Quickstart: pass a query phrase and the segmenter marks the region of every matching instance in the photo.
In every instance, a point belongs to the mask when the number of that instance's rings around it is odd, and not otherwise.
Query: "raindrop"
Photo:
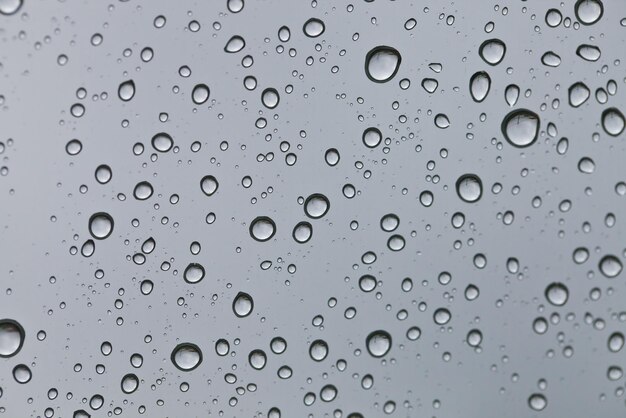
[[[199,282],[204,278],[205,274],[205,269],[201,264],[197,263],[190,263],[185,269],[183,275],[185,282],[192,284],[195,284]]]
[[[365,145],[369,148],[373,148],[377,147],[380,143],[382,139],[382,134],[380,130],[374,127],[370,127],[365,130],[362,135],[362,140]]]
[[[528,404],[530,408],[536,411],[540,411],[544,409],[547,405],[547,400],[545,396],[541,394],[535,393],[530,396],[528,400]]]
[[[569,292],[567,287],[562,283],[558,282],[554,282],[546,287],[545,294],[546,299],[554,306],[563,306],[567,301],[569,296]]]
[[[599,268],[601,272],[605,277],[609,278],[613,278],[619,275],[623,268],[622,262],[614,255],[606,255],[600,260],[599,264]]]
[[[378,46],[368,52],[365,61],[365,71],[368,78],[372,81],[379,83],[383,83],[392,79],[399,69],[401,61],[401,54],[395,49],[388,46]]]
[[[227,7],[230,12],[234,13],[238,13],[243,10],[244,6],[244,0],[227,0]]]
[[[591,25],[597,22],[602,17],[604,9],[602,1],[598,0],[577,0],[575,7],[575,13],[578,20],[584,25]]]
[[[327,356],[329,351],[328,346],[326,342],[322,340],[316,340],[311,343],[309,350],[310,357],[315,361],[320,362],[324,360]]]
[[[458,196],[464,201],[470,203],[476,202],[481,198],[482,194],[482,181],[477,175],[473,174],[467,174],[460,176],[456,183],[456,188]]]
[[[443,325],[447,324],[450,320],[451,318],[451,314],[449,310],[445,308],[440,308],[436,310],[435,311],[433,315],[434,322],[439,325]]]
[[[207,175],[202,178],[200,183],[201,189],[205,195],[210,196],[211,196],[218,190],[219,184],[217,180],[214,176],[210,175]]]
[[[249,231],[252,238],[258,241],[263,242],[268,240],[272,238],[276,231],[276,226],[274,222],[271,218],[264,216],[260,216],[251,221]]]
[[[153,187],[148,181],[143,181],[138,183],[135,187],[133,192],[133,196],[138,200],[146,200],[152,196],[153,192]]]
[[[506,86],[505,93],[505,99],[508,105],[511,107],[515,106],[519,97],[520,90],[518,86],[514,84],[513,84]]]
[[[449,127],[450,126],[450,122],[446,114],[437,114],[435,117],[434,122],[437,127],[441,129],[445,129]]]
[[[309,222],[304,221],[300,222],[294,227],[292,235],[295,241],[299,243],[306,243],[311,239],[313,231],[312,226]]]
[[[236,53],[242,50],[245,46],[245,40],[240,36],[236,35],[232,37],[231,37],[224,48],[224,51],[228,53]]]
[[[171,360],[175,367],[182,371],[191,371],[198,367],[202,361],[202,353],[200,349],[197,345],[190,343],[181,343],[175,347],[171,354]]]
[[[313,38],[317,37],[323,34],[325,30],[325,26],[324,22],[319,19],[315,18],[311,18],[305,22],[303,26],[303,31],[306,36]]]
[[[545,65],[551,67],[557,67],[561,64],[561,60],[560,56],[555,53],[551,51],[544,53],[541,58],[541,62]]]
[[[113,230],[114,226],[114,222],[112,217],[108,214],[104,212],[99,212],[94,214],[90,217],[88,225],[89,231],[93,238],[100,240],[105,239],[110,236]]]
[[[118,90],[118,94],[119,98],[123,101],[129,101],[134,97],[135,93],[135,84],[133,80],[130,80],[123,82],[119,85]]]
[[[233,301],[232,306],[233,311],[237,317],[241,318],[249,316],[253,310],[254,304],[252,297],[248,294],[243,292],[239,292],[236,296]]]
[[[316,193],[311,195],[305,200],[304,205],[305,214],[309,217],[313,219],[318,219],[323,217],[328,211],[330,207],[330,203],[327,197],[318,193]]]
[[[586,44],[582,44],[577,47],[576,54],[583,59],[587,61],[594,62],[598,60],[601,56],[601,50],[597,46]]]
[[[139,385],[139,381],[138,377],[134,374],[127,374],[122,378],[121,385],[122,391],[126,394],[130,394],[136,391]]]
[[[263,91],[262,96],[262,101],[263,105],[269,109],[273,109],[277,107],[279,103],[280,99],[279,93],[276,89],[272,88],[268,88]]]
[[[381,228],[386,232],[391,232],[393,231],[399,226],[400,220],[398,216],[394,214],[390,213],[390,214],[385,215],[381,218],[380,223]]]
[[[371,356],[378,358],[385,356],[391,349],[392,341],[391,335],[387,332],[383,330],[372,331],[367,337],[366,340],[366,346],[368,351]]]
[[[198,84],[193,87],[192,93],[192,99],[195,104],[200,105],[206,102],[210,96],[210,91],[209,87],[205,84]]]
[[[17,321],[10,319],[2,319],[0,322],[0,357],[5,358],[11,357],[17,354],[21,349],[24,343],[25,333],[23,328]]]
[[[107,183],[111,180],[112,176],[112,172],[111,168],[107,165],[104,165],[104,164],[97,167],[95,173],[95,177],[98,183],[102,184],[106,184]]]
[[[266,365],[267,359],[265,352],[261,350],[257,349],[250,352],[248,359],[250,364],[253,369],[259,370],[263,369]]]
[[[479,103],[483,101],[487,96],[490,90],[491,80],[489,74],[483,71],[481,71],[476,73],[471,77],[470,82],[470,92],[473,100]]]
[[[158,151],[163,153],[167,152],[172,148],[173,144],[173,140],[171,136],[166,133],[162,132],[158,133],[152,137],[151,142],[154,149]]]
[[[513,146],[522,148],[532,145],[536,140],[538,136],[540,124],[539,117],[536,113],[526,109],[519,109],[511,112],[505,117],[501,125],[501,129],[507,141]]]
[[[546,13],[545,19],[546,23],[548,26],[553,28],[559,26],[562,21],[562,15],[560,11],[556,9],[549,9]]]
[[[625,340],[624,335],[620,332],[615,332],[609,336],[608,343],[608,347],[611,352],[618,352],[623,348]]]
[[[586,102],[590,95],[590,91],[588,87],[582,82],[576,82],[569,87],[568,92],[568,99],[571,106],[576,108],[580,106]]]
[[[506,48],[505,43],[498,39],[491,39],[485,41],[480,45],[479,50],[479,54],[484,61],[488,64],[494,66],[500,63],[504,57],[506,52]]]
[[[23,4],[23,0],[0,0],[0,14],[5,15],[12,15],[18,12],[18,11],[22,6]]]
[[[32,377],[32,373],[29,367],[24,364],[19,364],[14,367],[13,372],[13,376],[17,383],[21,384],[25,384],[29,382]]]
[[[624,130],[625,124],[626,122],[624,116],[621,111],[616,108],[612,107],[603,111],[602,116],[602,125],[604,129],[609,135],[613,136],[617,136],[621,134]]]
[[[337,149],[333,148],[331,148],[326,151],[325,155],[325,159],[326,163],[330,166],[334,166],[338,164],[340,160],[340,155]]]

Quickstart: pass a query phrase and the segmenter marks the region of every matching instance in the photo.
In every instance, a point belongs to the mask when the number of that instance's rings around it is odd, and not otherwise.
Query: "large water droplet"
[[[577,18],[582,24],[587,25],[591,25],[595,23],[602,17],[604,9],[602,1],[598,0],[577,0],[575,7],[575,13]]]
[[[151,197],[153,193],[153,188],[151,184],[147,181],[143,181],[138,183],[135,187],[133,192],[133,196],[138,200],[145,200]]]
[[[491,80],[489,74],[483,71],[481,71],[476,73],[471,77],[470,82],[470,92],[473,100],[480,103],[486,98],[490,90]]]
[[[481,198],[482,194],[482,181],[477,175],[473,174],[467,174],[460,176],[456,183],[456,188],[458,196],[464,201],[470,203],[476,202]]]
[[[306,243],[311,239],[313,231],[312,226],[309,222],[304,221],[300,222],[295,226],[292,234],[295,241],[299,243]]]
[[[224,48],[224,51],[228,53],[236,53],[240,51],[244,48],[246,44],[244,39],[240,36],[236,35],[232,37],[231,37],[229,41],[227,43]]]
[[[609,135],[613,136],[617,136],[621,134],[624,130],[625,124],[625,120],[624,116],[621,111],[616,108],[612,107],[603,111],[602,116],[602,125],[604,129]]]
[[[191,371],[198,367],[202,361],[202,353],[200,349],[197,345],[190,343],[181,343],[175,347],[171,354],[171,360],[175,367],[182,371]]]
[[[611,352],[618,352],[623,348],[625,341],[624,335],[620,332],[615,332],[609,336],[608,343],[608,347]]]
[[[232,306],[233,311],[238,318],[246,317],[252,313],[254,306],[254,302],[252,297],[248,294],[243,292],[239,292],[233,301]]]
[[[594,62],[598,60],[601,56],[601,50],[597,46],[586,44],[582,44],[576,49],[576,54],[583,59],[587,61]]]
[[[118,94],[119,98],[123,101],[129,101],[134,97],[135,93],[135,84],[133,80],[130,80],[123,82],[119,85],[118,90]]]
[[[205,274],[205,269],[201,264],[197,263],[191,263],[184,269],[183,277],[186,282],[191,284],[195,284],[199,282],[204,278]]]
[[[613,278],[619,275],[623,268],[622,262],[614,255],[606,255],[600,260],[599,264],[599,268],[601,272],[605,277],[609,278]]]
[[[329,201],[327,197],[318,193],[316,193],[311,195],[305,200],[304,205],[305,214],[309,217],[314,219],[318,219],[324,216],[328,211],[330,207]]]
[[[259,349],[251,351],[248,357],[249,363],[254,370],[262,370],[265,366],[267,361],[267,357],[264,351]]]
[[[154,149],[158,151],[163,153],[167,152],[172,148],[173,144],[173,140],[171,136],[166,133],[162,132],[154,135],[151,140],[151,143]]]
[[[219,187],[219,183],[215,177],[211,175],[206,175],[201,179],[200,186],[201,184],[201,189],[205,195],[210,196],[211,196],[217,191]]]
[[[479,54],[484,61],[488,64],[494,66],[500,63],[504,57],[506,52],[506,46],[502,40],[496,39],[485,40],[480,46],[479,49]]]
[[[200,105],[206,102],[210,96],[210,91],[209,87],[205,84],[197,84],[192,91],[192,100],[195,104]]]
[[[328,350],[328,345],[325,341],[321,340],[316,340],[311,343],[309,350],[310,357],[314,360],[318,362],[323,361],[327,357],[329,349]]]
[[[504,119],[501,128],[504,135],[508,142],[513,146],[522,148],[532,145],[536,140],[538,136],[540,124],[539,116],[535,113],[526,109],[520,109],[510,112]]]
[[[588,87],[582,82],[575,82],[568,90],[568,94],[569,104],[573,107],[578,107],[582,105],[582,104],[586,102],[590,95],[590,91]]]
[[[276,89],[272,88],[268,88],[263,91],[262,96],[262,101],[263,105],[269,109],[273,109],[277,107],[279,103],[280,99],[279,93]]]
[[[10,319],[2,319],[0,322],[0,357],[6,358],[7,357],[11,357],[17,354],[21,349],[24,343],[25,333],[23,328],[17,321]]]
[[[530,408],[536,411],[540,411],[546,408],[547,404],[547,400],[545,396],[541,394],[535,393],[530,396],[528,400],[528,404]]]
[[[387,46],[378,46],[367,53],[365,61],[365,72],[369,79],[375,82],[382,83],[389,81],[394,77],[400,67],[401,59],[400,53],[394,48]]]
[[[7,15],[11,15],[17,13],[17,11],[21,8],[23,4],[23,0],[0,0],[0,14]]]
[[[122,391],[126,394],[130,394],[136,391],[139,385],[139,381],[138,377],[134,374],[126,374],[122,379],[121,383],[121,387]]]
[[[32,373],[30,369],[27,365],[23,364],[19,364],[14,367],[12,374],[14,378],[17,383],[21,384],[25,384],[30,381],[32,377]]]
[[[264,216],[260,216],[251,221],[249,231],[252,238],[258,241],[263,242],[268,240],[272,238],[276,231],[276,226],[274,222],[271,218]]]
[[[303,31],[306,36],[313,38],[317,37],[323,34],[325,30],[325,25],[323,21],[319,19],[315,18],[311,18],[305,22],[303,26]]]
[[[107,213],[103,212],[99,212],[94,214],[90,217],[88,225],[89,231],[93,238],[101,240],[106,238],[110,236],[113,230],[114,226],[114,222],[112,217]]]
[[[546,287],[545,292],[545,297],[552,305],[557,306],[563,306],[567,302],[569,295],[569,291],[567,287],[563,283],[557,282],[553,282]]]
[[[380,130],[374,127],[370,127],[365,130],[362,135],[362,140],[365,145],[369,148],[373,148],[377,147],[380,143],[382,139],[382,134]]]
[[[385,356],[391,349],[392,341],[391,335],[387,332],[383,330],[372,331],[367,337],[366,340],[366,346],[368,351],[370,355],[377,358]]]

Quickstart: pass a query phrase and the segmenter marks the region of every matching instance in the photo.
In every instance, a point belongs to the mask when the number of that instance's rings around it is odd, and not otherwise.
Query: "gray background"
[[[543,17],[552,6],[575,22],[573,1],[422,2],[354,0],[351,13],[346,2],[247,1],[241,13],[229,13],[225,1],[144,1],[112,2],[26,0],[18,14],[0,17],[0,139],[6,146],[0,157],[8,172],[0,178],[0,316],[17,320],[27,332],[24,346],[17,356],[0,360],[0,404],[6,417],[42,416],[48,406],[61,418],[83,408],[97,418],[121,407],[121,416],[139,416],[138,407],[144,404],[150,417],[211,416],[264,417],[272,406],[280,407],[283,417],[330,416],[336,411],[383,417],[382,405],[390,399],[397,404],[393,417],[621,417],[625,415],[624,379],[609,381],[608,366],[624,366],[626,351],[609,353],[607,336],[626,327],[624,274],[609,280],[598,271],[598,260],[607,253],[625,259],[625,197],[615,192],[616,183],[626,180],[624,134],[611,138],[601,129],[601,111],[612,105],[626,112],[624,67],[626,2],[604,0],[604,17],[593,26],[548,28]],[[504,100],[504,88],[513,82],[522,88],[516,108],[529,108],[541,116],[541,137],[527,149],[514,148],[503,139],[499,124],[510,109]],[[392,81],[379,85],[368,80],[363,69],[366,52],[378,45],[391,45],[403,54],[400,70]],[[307,217],[297,199],[318,192],[328,196],[332,208],[322,220],[311,220],[314,236],[307,244],[296,244],[291,236],[293,226]],[[102,210],[115,218],[115,230],[89,259],[69,252],[89,238],[88,216]],[[172,348],[185,340],[199,345],[205,361],[193,372],[179,372],[169,360]],[[483,197],[477,204],[462,203],[453,188],[457,177],[470,171],[483,181]],[[401,252],[389,251],[379,218],[390,212],[398,215],[406,246]],[[378,328],[390,332],[394,345],[383,359],[374,359],[365,351],[365,336]],[[503,39],[508,53],[499,65],[491,68],[478,55],[478,46],[489,37]],[[484,103],[473,103],[468,90],[469,77],[481,69],[491,74],[491,91]],[[277,234],[262,244],[249,237],[249,221],[264,214],[276,222]],[[557,280],[569,286],[569,302],[563,307],[550,306],[543,295],[547,285]],[[577,110],[567,104],[567,87],[582,80],[593,90],[590,99]],[[178,148],[151,160],[151,136],[162,130],[171,134]],[[236,318],[230,304],[239,290],[252,294],[256,308],[248,318]],[[360,140],[364,128],[376,125],[390,142],[368,150]],[[203,263],[207,276],[196,286],[185,283],[181,274],[189,262]],[[312,16],[324,20],[327,31],[317,39],[305,38],[301,25]],[[307,347],[318,337],[328,342],[331,352],[321,364],[310,359]],[[582,61],[574,52],[582,42],[599,46],[603,56],[595,63]],[[156,240],[156,249],[140,267],[129,259],[149,236]],[[275,110],[264,109],[259,98],[265,87],[276,87],[282,99]],[[122,375],[133,372],[142,380],[138,391],[127,396],[119,389]],[[18,363],[28,364],[34,376],[29,384],[17,385],[10,372]],[[248,352],[259,347],[268,354],[267,366],[259,372],[248,365]],[[190,99],[196,83],[206,83],[211,89],[210,101],[198,107]],[[145,202],[131,196],[136,182],[150,180],[156,192]],[[219,191],[209,198],[200,191],[199,180],[209,173],[220,181]],[[129,103],[117,98],[118,84],[133,78],[137,93]],[[592,95],[613,79],[618,92],[603,106]],[[99,164],[110,164],[114,178],[106,185],[97,184],[93,173]],[[532,332],[534,318],[560,316],[543,336]],[[363,293],[357,279],[367,272],[381,281],[375,292]],[[246,48],[231,55],[222,50],[232,35],[245,37]],[[468,331],[476,327],[484,333],[479,353],[464,341]],[[236,355],[218,358],[213,346],[219,338],[228,339]],[[527,397],[540,392],[549,400],[544,412],[530,410]],[[287,351],[279,356],[270,353],[269,340],[280,335],[288,341]],[[452,320],[444,327],[434,324],[433,312],[442,306],[451,310]],[[319,400],[320,388],[334,383],[339,394],[331,404]],[[563,59],[558,68],[542,66],[540,57],[551,49]],[[591,176],[578,172],[577,163],[584,155],[593,159],[597,167]],[[328,167],[323,153],[333,146],[342,153],[339,165]],[[580,266],[571,261],[574,248],[588,247],[590,259]],[[82,153],[69,157],[64,147],[72,137],[83,141]],[[292,36],[278,55],[278,28],[289,25]],[[279,146],[287,140],[298,162],[289,168]],[[439,80],[437,92],[429,95],[419,84],[425,76]],[[480,298],[470,303],[462,295],[469,282],[480,288]],[[97,393],[105,397],[103,409],[91,411],[85,401]],[[454,230],[449,220],[456,210],[465,213],[465,226]],[[434,126],[433,118],[445,112],[452,125],[444,131]],[[417,197],[424,189],[434,193],[434,205],[424,208]],[[156,283],[152,295],[142,296],[138,283],[146,278]],[[423,331],[419,341],[408,341],[405,331],[416,324]],[[294,369],[290,380],[279,380],[275,371],[284,364]],[[571,142],[567,155],[557,155],[556,143],[564,136]],[[508,257],[518,258],[521,272],[512,275],[505,267]],[[246,91],[242,81],[249,74],[259,79],[256,91]],[[352,200],[341,195],[343,184],[352,183],[359,192]],[[75,119],[68,109],[79,101],[87,108],[84,116]],[[135,370],[128,360],[134,352],[143,354],[144,366]],[[486,254],[488,266],[477,270],[472,261],[476,253]],[[379,258],[369,267],[360,261],[365,251],[374,251]],[[367,391],[360,387],[361,377],[372,373],[375,387]],[[142,63],[139,52],[149,45],[154,51],[153,61]],[[442,270],[452,273],[452,282],[444,287],[436,280]],[[99,352],[102,341],[113,343],[113,353],[106,358]],[[258,390],[238,396],[235,389],[255,382]],[[500,216],[509,209],[516,215],[512,225],[504,225]],[[399,285],[405,277],[413,278],[414,288],[406,294]],[[163,29],[154,28],[153,19],[162,13],[168,19]],[[359,311],[353,320],[344,319],[344,310],[352,305]],[[196,257],[188,250],[192,241],[200,242],[203,250]],[[309,408],[302,401],[307,391],[319,397]],[[618,219],[612,229],[603,223],[609,211]],[[602,290],[601,299],[591,302],[589,295],[594,286]],[[255,57],[251,69],[240,65],[245,54]],[[136,141],[146,146],[142,156],[132,155]],[[93,33],[103,34],[101,46],[90,45]],[[419,23],[407,32],[403,23],[412,16]],[[188,79],[177,74],[183,64],[193,71]],[[553,138],[544,131],[550,121],[559,131]],[[234,386],[223,381],[229,371],[239,378]],[[192,19],[202,24],[198,33],[186,29]],[[275,159],[258,163],[257,155],[271,152]],[[573,207],[563,214],[558,205],[567,198]],[[263,130],[254,126],[260,115],[269,121]],[[53,402],[45,394],[54,386],[60,394]],[[323,328],[311,325],[316,314],[324,317]],[[254,180],[249,190],[240,184],[246,174]],[[427,64],[441,63],[444,69],[436,75]],[[56,64],[60,53],[69,56],[66,66]],[[409,311],[406,321],[395,318],[401,308]],[[203,143],[197,154],[189,149],[194,140]],[[211,226],[204,221],[210,211],[218,217]],[[575,350],[571,359],[562,355],[565,345]],[[412,83],[406,91],[397,84],[405,77]],[[75,96],[80,87],[88,91],[84,101]],[[490,190],[496,181],[504,187],[498,195]],[[94,372],[99,362],[107,367],[103,376]],[[483,30],[489,20],[496,24],[492,34]],[[541,208],[530,205],[534,196],[542,197]],[[264,259],[274,263],[268,271],[259,267]],[[179,391],[181,381],[191,384],[188,393]],[[336,362],[345,359],[347,370],[339,372]],[[440,175],[438,184],[427,181],[426,175]],[[35,337],[40,329],[48,334],[43,342]],[[181,196],[177,205],[169,202],[172,193]],[[159,121],[161,111],[170,115],[166,124]]]

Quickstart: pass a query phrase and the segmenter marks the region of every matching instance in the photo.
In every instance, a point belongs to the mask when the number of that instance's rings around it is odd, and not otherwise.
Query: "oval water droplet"
[[[165,132],[161,132],[154,135],[151,140],[151,143],[154,149],[160,152],[164,153],[169,151],[173,146],[173,140],[171,136]]]
[[[511,107],[515,106],[519,97],[520,90],[518,86],[514,84],[513,84],[506,86],[505,93],[505,99],[508,105]]]
[[[236,296],[233,301],[232,306],[233,311],[237,317],[241,318],[249,316],[252,312],[254,307],[254,302],[252,297],[248,294],[244,292],[239,292]]]
[[[598,60],[601,56],[601,50],[597,46],[586,44],[582,44],[577,47],[576,53],[578,56],[587,61],[594,62]]]
[[[458,196],[465,202],[472,203],[477,202],[481,198],[482,194],[482,181],[477,175],[473,174],[465,174],[458,178],[456,184],[456,188]]]
[[[311,238],[313,233],[312,226],[309,222],[304,221],[299,223],[294,227],[292,235],[295,241],[299,243],[304,243],[308,242]]]
[[[0,0],[0,14],[5,15],[12,15],[18,12],[20,8],[21,8],[23,4],[23,0]]]
[[[219,183],[215,177],[211,175],[207,175],[202,178],[200,183],[201,189],[206,196],[211,196],[217,191],[219,187]]]
[[[193,87],[192,93],[192,100],[195,104],[199,105],[203,104],[207,101],[210,96],[210,91],[209,87],[205,84],[198,84]]]
[[[138,377],[134,374],[127,374],[122,378],[121,385],[122,391],[126,394],[130,394],[136,391],[139,385],[139,381]]]
[[[490,39],[485,41],[480,45],[479,50],[479,54],[482,59],[489,65],[494,66],[500,63],[503,59],[505,55],[506,51],[506,46],[504,42],[499,39]]]
[[[328,345],[325,341],[321,340],[316,340],[311,343],[309,348],[309,352],[310,356],[314,361],[321,362],[327,357],[329,349],[328,350]]]
[[[545,297],[552,305],[557,306],[563,306],[567,301],[569,297],[569,291],[567,287],[563,283],[557,282],[553,282],[546,287],[545,292]]]
[[[603,4],[601,0],[577,0],[575,7],[575,13],[578,20],[584,25],[591,25],[595,23],[600,20],[603,14],[604,10]]]
[[[560,56],[550,50],[542,55],[541,60],[542,64],[551,67],[557,67],[561,64],[561,60]]]
[[[547,404],[547,400],[545,396],[541,394],[535,393],[530,396],[528,400],[528,404],[530,408],[536,411],[541,411],[546,408]]]
[[[536,140],[538,136],[540,125],[539,115],[527,109],[519,109],[511,112],[505,117],[502,123],[501,128],[505,138],[512,146],[523,148],[532,145]]]
[[[249,363],[254,370],[262,370],[265,366],[267,361],[267,357],[264,351],[259,349],[251,351],[248,357]]]
[[[470,92],[473,100],[479,103],[483,101],[487,96],[490,90],[491,82],[490,76],[485,71],[481,71],[476,73],[471,77],[470,82]]]
[[[611,352],[618,352],[623,348],[625,341],[624,334],[620,332],[615,332],[609,336],[608,343],[608,347]]]
[[[151,184],[147,181],[143,181],[138,183],[135,187],[133,191],[133,196],[138,200],[146,200],[152,196],[153,192],[153,188]]]
[[[244,39],[240,36],[236,35],[232,36],[225,46],[224,51],[228,53],[236,53],[240,51],[244,48],[246,44]]]
[[[129,101],[134,97],[135,93],[135,84],[133,80],[129,80],[121,83],[118,88],[118,97],[123,101]]]
[[[401,55],[396,49],[391,47],[382,45],[374,48],[367,53],[365,60],[365,71],[368,78],[372,81],[379,83],[387,82],[395,76],[399,69],[401,62]]]
[[[184,281],[191,284],[195,284],[199,282],[204,278],[205,274],[205,269],[201,264],[197,263],[190,263],[185,269],[183,275]]]
[[[305,214],[309,217],[313,219],[318,219],[323,217],[328,211],[330,207],[330,203],[327,197],[319,193],[316,193],[311,195],[305,200],[304,205]]]
[[[391,335],[387,332],[383,330],[372,331],[367,337],[366,340],[366,346],[369,353],[372,357],[379,358],[384,356],[390,351],[392,344],[392,339]]]
[[[613,136],[617,136],[621,134],[624,130],[625,124],[625,120],[624,116],[621,111],[616,108],[612,107],[603,111],[601,119],[603,128],[609,135]]]
[[[279,93],[276,89],[272,88],[268,88],[263,91],[262,96],[262,101],[263,105],[269,109],[273,109],[277,107],[279,103],[280,99]]]
[[[315,18],[310,18],[305,22],[303,26],[303,30],[304,34],[308,37],[314,38],[319,36],[323,34],[325,30],[325,25],[323,21],[319,19]]]
[[[17,383],[21,384],[25,384],[30,381],[32,377],[32,373],[30,369],[27,365],[23,364],[17,364],[13,369],[12,373],[14,378]]]
[[[622,262],[614,255],[606,255],[600,260],[599,264],[599,268],[601,272],[605,277],[609,278],[613,278],[619,275],[623,268]]]
[[[175,367],[182,371],[191,371],[198,367],[202,361],[202,353],[200,349],[197,345],[190,343],[181,343],[175,347],[171,354],[171,360]]]

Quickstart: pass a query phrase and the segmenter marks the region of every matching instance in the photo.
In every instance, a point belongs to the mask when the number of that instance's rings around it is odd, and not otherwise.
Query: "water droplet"
[[[404,238],[400,235],[393,235],[388,239],[387,244],[388,248],[393,251],[400,251],[404,248],[405,244],[405,242]]]
[[[370,127],[365,130],[362,135],[362,140],[365,145],[369,148],[373,148],[377,147],[380,143],[382,139],[382,134],[380,130],[374,127]]]
[[[107,165],[104,165],[104,164],[97,167],[95,173],[95,177],[98,183],[102,184],[106,184],[107,183],[111,180],[112,176],[112,172],[111,168]]]
[[[389,81],[396,75],[401,63],[401,55],[396,49],[388,46],[378,46],[369,51],[366,56],[365,63],[365,71],[368,78],[372,81],[379,83],[383,83]]]
[[[536,411],[540,411],[546,408],[547,404],[547,400],[545,396],[541,394],[535,393],[530,396],[528,400],[528,404],[530,408]]]
[[[23,0],[0,0],[0,14],[5,15],[11,15],[17,13],[22,6],[23,4]]]
[[[219,187],[219,183],[215,177],[211,175],[207,175],[202,178],[200,183],[201,187],[201,189],[206,196],[211,196],[217,191]]]
[[[139,385],[139,381],[138,377],[134,374],[126,374],[122,379],[121,383],[121,387],[122,391],[126,394],[130,394],[136,391]]]
[[[333,148],[331,148],[326,151],[325,155],[325,159],[326,163],[330,166],[334,166],[338,164],[340,160],[340,155],[337,149]]]
[[[548,26],[553,28],[559,26],[562,21],[562,15],[560,11],[556,9],[549,9],[546,13],[545,19],[546,23]]]
[[[245,5],[244,0],[227,0],[227,7],[230,12],[235,13],[239,13],[242,9],[243,11],[244,5]]]
[[[249,231],[252,238],[258,241],[263,242],[268,240],[272,238],[276,231],[276,226],[274,222],[271,218],[264,216],[260,216],[251,221]]]
[[[545,297],[552,305],[557,306],[563,306],[567,302],[569,295],[569,291],[567,287],[563,283],[557,282],[553,282],[546,287],[545,292]]]
[[[476,202],[481,198],[482,194],[482,181],[477,175],[473,174],[467,174],[460,176],[456,183],[456,188],[458,196],[464,201],[470,203]]]
[[[118,94],[119,98],[123,101],[129,101],[134,97],[135,93],[135,84],[133,80],[129,80],[121,83],[118,88]]]
[[[609,278],[613,278],[619,275],[623,268],[622,262],[614,255],[606,255],[600,260],[599,264],[599,268],[601,272],[605,277]]]
[[[304,221],[300,222],[295,226],[292,234],[295,241],[299,243],[306,243],[311,239],[313,231],[312,226],[309,222]]]
[[[438,82],[436,79],[428,78],[424,78],[421,83],[422,87],[429,93],[431,94],[435,92],[438,86]]]
[[[309,350],[310,357],[315,361],[319,362],[324,360],[327,357],[329,349],[327,343],[322,340],[316,340],[311,343]]]
[[[586,102],[590,95],[590,91],[588,87],[582,82],[577,82],[572,84],[568,90],[568,94],[569,104],[573,107],[578,107]]]
[[[198,84],[193,87],[192,93],[192,100],[195,104],[200,105],[206,102],[210,96],[210,91],[209,87],[205,84]]]
[[[369,292],[373,291],[376,287],[377,283],[375,278],[373,276],[369,275],[363,275],[359,280],[359,285],[360,289],[364,292]]]
[[[437,127],[441,129],[445,129],[449,127],[450,126],[450,122],[447,116],[448,115],[442,114],[440,113],[435,116],[434,122]]]
[[[577,47],[576,53],[578,56],[587,61],[594,62],[598,60],[601,56],[601,50],[597,46],[586,44],[582,44]]]
[[[536,140],[538,136],[540,124],[539,116],[535,113],[526,109],[519,109],[511,112],[504,118],[501,128],[506,140],[513,146],[522,148],[532,145]]]
[[[435,311],[433,315],[434,322],[439,325],[443,325],[447,324],[450,320],[451,318],[451,314],[449,310],[445,308],[440,308],[436,310]]]
[[[66,145],[66,150],[67,154],[74,156],[80,153],[82,149],[82,144],[79,140],[75,139],[71,139]]]
[[[580,159],[578,164],[578,168],[581,173],[588,174],[592,174],[595,170],[595,164],[593,160],[587,157],[584,157]]]
[[[328,211],[330,207],[330,203],[327,197],[319,193],[316,193],[311,195],[305,200],[304,205],[305,214],[309,217],[314,219],[318,219],[323,217]]]
[[[263,91],[262,96],[262,101],[263,105],[269,109],[273,109],[277,107],[279,103],[280,99],[279,93],[276,89],[272,88],[268,88]]]
[[[133,196],[138,200],[145,200],[151,197],[153,193],[153,189],[152,185],[148,182],[147,181],[143,181],[138,183],[135,187],[133,192]]]
[[[248,294],[243,292],[239,292],[236,296],[233,301],[232,306],[233,311],[237,317],[241,318],[246,317],[252,313],[254,307],[254,303],[252,297]]]
[[[224,48],[224,51],[228,53],[236,53],[240,51],[244,48],[246,44],[244,39],[240,36],[236,35],[232,37],[231,37]]]
[[[609,336],[608,343],[608,347],[611,352],[618,352],[623,348],[625,341],[624,335],[620,332],[615,332]]]
[[[398,216],[394,214],[390,213],[390,214],[385,215],[381,218],[380,223],[381,228],[386,232],[391,232],[393,231],[399,226],[400,220]]]
[[[480,330],[474,329],[468,332],[466,339],[467,343],[472,347],[477,347],[481,344],[483,337],[483,336]]]
[[[151,143],[154,149],[160,152],[164,153],[169,151],[173,146],[173,140],[171,136],[166,133],[162,132],[154,135],[151,140]]]
[[[513,84],[506,86],[505,93],[505,99],[508,105],[511,107],[515,106],[519,97],[520,90],[518,86],[514,84]]]
[[[279,29],[278,33],[278,37],[281,42],[288,42],[290,39],[291,34],[290,31],[289,27],[285,26],[283,26]]]
[[[561,60],[560,56],[555,53],[551,51],[549,51],[542,55],[541,60],[542,64],[543,64],[550,67],[557,67],[561,64]]]
[[[265,352],[259,349],[257,349],[250,352],[248,359],[250,366],[256,370],[260,370],[264,368],[266,364],[267,358]]]
[[[624,116],[621,111],[616,108],[612,107],[603,111],[602,116],[602,125],[604,129],[609,135],[613,136],[617,136],[621,134],[624,130],[625,124],[625,120]]]
[[[32,377],[32,373],[30,369],[27,365],[23,364],[19,364],[14,367],[12,374],[14,378],[17,383],[21,384],[25,384],[30,381]]]
[[[390,350],[392,345],[392,339],[391,335],[387,332],[383,330],[372,331],[367,337],[366,340],[366,346],[368,351],[371,356],[378,358],[385,356]]]
[[[500,63],[503,59],[505,55],[506,51],[506,46],[502,40],[496,39],[490,39],[485,41],[480,45],[479,50],[479,54],[484,61],[488,64],[494,66]]]
[[[175,367],[182,371],[191,371],[198,367],[202,361],[202,353],[200,349],[197,345],[190,343],[181,343],[175,347],[171,354],[171,360]]]
[[[578,20],[584,25],[591,25],[597,22],[602,17],[604,9],[602,1],[598,0],[577,0],[575,7],[575,13]]]
[[[11,357],[17,354],[21,349],[24,343],[25,333],[23,328],[17,321],[10,319],[2,319],[0,322],[0,357],[5,358]]]
[[[195,284],[199,282],[204,278],[205,274],[205,269],[201,264],[197,263],[190,263],[185,269],[183,275],[185,282],[192,284]]]
[[[490,76],[485,71],[481,71],[476,73],[471,77],[470,82],[470,92],[473,100],[480,103],[486,98],[490,90],[491,82]]]
[[[319,19],[315,18],[311,18],[305,22],[303,26],[303,31],[306,36],[313,38],[317,37],[323,34],[325,30],[325,25],[323,21]]]
[[[94,214],[90,217],[88,225],[89,227],[89,231],[93,238],[100,240],[104,239],[110,236],[113,230],[114,224],[113,218],[107,213],[103,212],[99,212]]]

